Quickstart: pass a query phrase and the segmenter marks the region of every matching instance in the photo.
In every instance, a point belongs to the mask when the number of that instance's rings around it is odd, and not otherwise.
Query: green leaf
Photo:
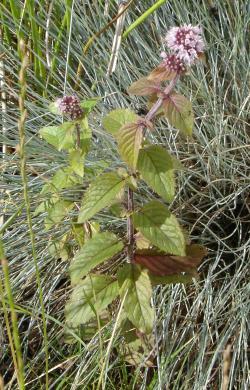
[[[92,132],[91,129],[88,124],[88,120],[87,117],[86,117],[82,119],[79,124],[80,125],[81,133],[80,132],[81,149],[83,154],[87,154],[90,148],[90,144],[92,136]]]
[[[71,250],[70,246],[68,243],[69,239],[67,234],[66,234],[59,240],[57,240],[49,241],[48,246],[48,251],[53,258],[62,259],[60,260],[65,261],[69,259]]]
[[[125,180],[118,175],[117,173],[113,172],[109,172],[101,175],[94,180],[87,190],[84,197],[82,202],[82,206],[78,218],[78,223],[82,223],[94,216],[98,212],[102,209],[112,204],[112,202],[123,188],[125,184]]]
[[[57,102],[53,102],[49,104],[49,111],[54,114],[59,115],[61,115],[61,113]]]
[[[89,114],[93,109],[96,105],[101,99],[100,97],[95,97],[97,98],[93,98],[85,100],[80,102],[80,106],[83,110],[84,111],[84,115],[89,115]]]
[[[33,213],[34,216],[36,216],[46,211],[46,202],[44,201],[38,205],[35,209]]]
[[[135,226],[150,242],[162,250],[169,254],[173,254],[183,256],[185,255],[185,239],[180,226],[175,216],[171,214],[169,210],[160,202],[155,200],[148,203],[137,213],[133,217]]]
[[[80,179],[74,175],[71,168],[66,168],[62,169],[59,169],[55,174],[51,180],[51,182],[50,189],[55,190],[60,190],[65,188],[69,188],[81,183]]]
[[[76,150],[72,150],[69,155],[69,158],[70,166],[75,173],[81,177],[85,176],[84,175],[84,166],[85,156],[82,152],[82,151],[78,149]]]
[[[119,202],[120,203],[114,203],[109,209],[112,214],[118,218],[124,218],[126,215],[127,211],[123,205]]]
[[[80,281],[82,277],[86,275],[90,270],[106,260],[111,258],[122,250],[123,246],[122,242],[112,233],[108,232],[104,232],[95,234],[93,238],[92,238],[87,241],[76,255],[69,269],[70,274],[71,278],[72,284],[76,284]]]
[[[168,96],[168,98],[164,99],[162,105],[162,109],[171,125],[176,128],[180,130],[185,135],[192,135],[192,133],[194,118],[192,110],[192,105],[190,101],[182,95],[175,93]]]
[[[154,312],[151,306],[150,302],[152,295],[152,289],[149,277],[147,271],[134,264],[127,264],[118,272],[118,279],[120,290],[121,300],[125,295],[124,308],[129,319],[134,325],[138,330],[144,333],[148,333],[152,332],[154,316]]]
[[[40,129],[39,133],[46,141],[59,150],[59,151],[63,149],[67,150],[73,148],[75,143],[74,138],[74,136],[75,124],[71,122],[66,122],[58,126],[50,126]]]
[[[84,245],[85,239],[85,233],[84,226],[76,223],[72,223],[72,232],[74,236],[75,239],[80,247],[82,247]]]
[[[45,220],[45,225],[46,229],[50,228],[54,225],[59,223],[69,212],[74,206],[74,203],[73,203],[69,201],[62,200],[58,200],[53,206],[48,209],[48,215],[46,219]]]
[[[128,109],[118,109],[111,111],[103,120],[103,126],[107,132],[108,132],[114,136],[116,136],[121,127],[128,123],[134,122],[139,119],[138,115],[135,114],[132,110]]]
[[[45,139],[48,143],[57,148],[58,148],[58,142],[59,144],[58,137],[58,132],[59,126],[46,126],[48,127],[44,127],[39,130],[39,133],[43,139]]]
[[[131,322],[126,318],[121,325],[121,333],[123,336],[125,341],[121,346],[121,351],[123,351],[122,357],[130,364],[136,366],[152,367],[155,364],[153,363],[154,357],[154,353],[151,352],[154,350],[155,340],[154,336],[152,333],[148,335],[143,334],[138,334],[137,330]]]
[[[137,182],[136,178],[132,175],[131,175],[126,178],[126,182],[130,189],[131,187],[132,191],[136,192],[138,188],[137,183]]]
[[[171,155],[164,149],[161,146],[153,145],[140,150],[138,162],[137,167],[144,181],[157,193],[165,200],[168,202],[172,201],[174,197],[175,187],[175,180],[173,166],[173,161]]]
[[[69,325],[77,326],[83,324],[87,323],[89,320],[98,315],[116,298],[119,293],[118,282],[109,276],[101,275],[93,275],[91,274],[86,277],[80,284],[75,287],[67,304],[66,303],[65,312],[66,320]]]
[[[195,277],[196,276],[188,274],[184,275],[180,275],[180,274],[173,275],[159,276],[149,273],[149,275],[152,286],[160,285],[173,284],[181,283],[184,284],[192,283],[192,281]]]
[[[99,329],[107,325],[110,320],[110,315],[107,309],[104,309],[100,314],[99,312],[98,321],[97,318],[93,318],[85,324],[81,326],[76,326],[72,325],[66,321],[65,326],[66,324],[64,331],[64,343],[68,344],[72,344],[82,340],[86,341],[90,341],[99,331]]]
[[[143,132],[142,127],[135,123],[129,123],[122,127],[117,135],[118,145],[119,152],[123,160],[130,166],[134,169],[136,168],[139,152],[141,145],[143,136]]]

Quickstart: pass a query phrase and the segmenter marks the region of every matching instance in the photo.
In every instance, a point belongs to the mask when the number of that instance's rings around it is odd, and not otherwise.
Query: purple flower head
[[[168,70],[171,72],[175,72],[178,74],[184,73],[186,72],[186,68],[185,64],[181,58],[180,58],[175,54],[168,54],[164,52],[163,51],[160,55],[163,59],[162,65]]]
[[[180,27],[174,27],[169,30],[165,38],[165,40],[169,48],[175,52],[178,58],[182,59],[188,66],[192,65],[197,58],[199,54],[203,52],[205,47],[203,39],[201,35],[203,30],[198,26],[184,25]]]
[[[83,114],[83,110],[80,106],[80,101],[76,96],[72,95],[73,96],[65,96],[62,98],[57,99],[56,104],[61,114],[69,116],[71,120],[75,120],[80,118]]]

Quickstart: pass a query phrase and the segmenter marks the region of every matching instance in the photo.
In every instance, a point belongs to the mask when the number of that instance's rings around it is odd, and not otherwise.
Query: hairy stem
[[[80,149],[81,145],[80,129],[80,127],[78,123],[76,125],[76,138],[77,136],[76,141],[76,145],[77,149]]]
[[[134,229],[132,217],[132,214],[134,210],[133,191],[130,187],[128,190],[127,209],[128,213],[127,224],[127,237],[128,241],[127,252],[127,260],[130,264],[131,263],[133,259],[134,249],[135,240],[134,239]],[[164,99],[166,97],[171,93],[175,86],[180,75],[176,75],[175,77],[168,85],[164,90],[162,94],[162,95],[151,108],[147,115],[145,117],[145,123],[142,124],[142,129],[147,127],[146,123],[154,118],[157,112],[161,106]]]
[[[165,97],[171,93],[175,86],[178,80],[179,76],[177,74],[175,77],[168,85],[164,90],[163,93],[163,97],[160,97],[156,102],[151,108],[147,115],[146,114],[145,120],[151,121],[154,117],[161,106],[164,98]]]

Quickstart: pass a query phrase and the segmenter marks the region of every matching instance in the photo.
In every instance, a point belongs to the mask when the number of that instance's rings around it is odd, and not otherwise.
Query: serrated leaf
[[[82,152],[82,151],[78,149],[76,150],[72,150],[69,155],[69,160],[70,166],[75,173],[81,177],[85,176],[84,175],[84,166],[85,156]]]
[[[162,108],[168,120],[172,126],[178,129],[185,135],[192,135],[192,133],[194,118],[192,110],[192,105],[190,101],[182,95],[175,93],[171,93],[168,97],[164,99],[162,104]]]
[[[139,250],[146,249],[150,248],[151,244],[149,240],[144,237],[141,233],[142,232],[138,232],[134,235],[136,247]]]
[[[126,178],[126,182],[130,189],[131,187],[132,191],[136,192],[138,188],[137,183],[137,182],[136,178],[132,175],[131,175]]]
[[[58,195],[54,194],[48,198],[38,205],[34,211],[34,216],[36,216],[40,214],[41,213],[46,212],[49,208],[53,207],[54,204],[60,199]],[[43,189],[42,189],[41,194],[43,190]],[[42,187],[44,188],[46,186]]]
[[[72,224],[72,232],[73,234],[75,239],[80,247],[82,247],[84,245],[85,239],[85,233],[84,226],[79,224],[73,223]]]
[[[174,197],[175,189],[174,164],[171,155],[164,149],[160,146],[156,145],[151,146],[147,147],[140,150],[137,166],[137,168],[141,175],[144,181],[157,193],[165,200],[168,202],[172,201]]]
[[[45,220],[45,228],[48,229],[52,227],[53,225],[57,224],[62,221],[62,220],[69,212],[74,206],[74,203],[70,201],[60,200],[53,205],[48,209],[48,215]]]
[[[61,113],[57,102],[53,102],[49,104],[49,111],[54,114],[59,115],[61,115]]]
[[[170,69],[166,67],[164,63],[162,63],[152,71],[147,78],[147,79],[156,83],[159,83],[166,80],[173,80],[177,73],[175,71],[171,71]]]
[[[139,119],[139,116],[129,109],[118,109],[111,111],[103,120],[103,126],[107,132],[108,132],[114,136],[116,136],[121,127],[128,123],[134,122]]]
[[[53,146],[59,150],[59,151],[63,149],[67,150],[73,148],[74,146],[75,141],[74,140],[74,136],[75,124],[71,122],[66,122],[58,126],[52,126],[44,127],[40,129],[39,133],[42,137],[44,139]]]
[[[110,276],[90,274],[75,287],[65,308],[65,314],[66,320],[69,325],[76,326],[87,323],[91,319],[98,315],[116,298],[119,293],[118,282],[111,277]]]
[[[46,126],[48,127],[44,127],[39,130],[39,133],[43,139],[44,139],[50,144],[56,148],[58,148],[59,141],[58,140],[58,132],[59,126]]]
[[[128,363],[136,366],[151,367],[153,366],[154,355],[155,355],[154,351],[155,339],[153,334],[146,335],[139,332],[130,321],[126,318],[123,322],[121,328],[121,334],[123,335],[125,343],[122,346],[123,353],[123,357]]]
[[[98,321],[97,318],[93,318],[87,323],[80,326],[75,326],[70,324],[66,321],[65,325],[64,336],[64,342],[67,344],[71,344],[75,343],[79,341],[78,336],[82,342],[82,340],[90,341],[96,334],[98,334],[99,329],[105,326],[110,320],[110,315],[107,309],[106,310],[104,309],[100,314],[99,312]],[[74,334],[71,333],[74,332]]]
[[[64,169],[59,169],[51,179],[50,190],[60,190],[65,188],[69,188],[81,183],[80,179],[73,175],[72,170],[69,168],[62,168]]]
[[[160,91],[160,84],[150,80],[147,78],[142,78],[131,84],[133,85],[131,85],[128,89],[128,93],[133,95],[140,96],[144,96],[151,95]]]
[[[68,239],[68,235],[66,233],[66,235],[61,238],[63,239],[58,240],[54,240],[49,242],[48,247],[48,251],[53,258],[62,259],[60,260],[65,261],[69,259],[70,254],[71,250],[70,245],[67,244]]]
[[[80,106],[83,110],[84,111],[84,115],[89,115],[89,114],[93,109],[96,105],[101,99],[100,97],[95,97],[97,98],[93,98],[85,100],[80,102]]]
[[[35,208],[35,209],[33,213],[34,216],[36,216],[46,211],[46,203],[45,201],[41,203]]]
[[[127,211],[123,205],[119,202],[120,203],[115,203],[109,208],[111,209],[109,209],[112,214],[118,218],[124,218],[126,215]]]
[[[196,274],[198,266],[206,254],[205,248],[193,244],[186,247],[187,256],[175,256],[157,252],[153,250],[147,250],[137,251],[134,256],[133,261],[134,263],[139,264],[145,267],[149,270],[151,274],[158,276],[174,275],[182,273]]]
[[[134,169],[136,168],[139,152],[141,146],[143,135],[143,128],[136,123],[130,123],[123,126],[119,131],[117,135],[118,145],[119,152],[123,160],[130,166]]]
[[[80,146],[82,153],[86,155],[88,152],[90,148],[90,146],[92,135],[92,131],[90,127],[89,126],[87,117],[84,117],[80,122],[79,124],[81,132],[80,133]]]
[[[105,261],[111,258],[122,250],[123,246],[122,242],[112,233],[108,232],[104,232],[95,234],[93,238],[89,239],[75,256],[73,261],[69,268],[72,284],[76,284],[93,268]]]
[[[188,274],[182,275],[181,274],[162,276],[157,276],[150,273],[149,274],[149,275],[152,286],[162,285],[171,284],[175,284],[179,283],[186,284],[192,283],[193,279],[197,277],[196,276]]]
[[[134,214],[133,218],[135,226],[150,242],[162,250],[168,253],[181,256],[185,256],[185,239],[183,233],[179,224],[175,216],[171,214],[169,210],[160,202],[155,200],[146,204],[139,212]]]
[[[154,312],[151,306],[150,302],[152,295],[152,290],[150,280],[148,274],[146,270],[141,270],[141,268],[136,265],[132,264],[127,264],[118,272],[118,279],[120,290],[121,300],[125,295],[124,308],[129,319],[134,325],[138,330],[144,333],[148,333],[152,332],[154,316]]]
[[[109,172],[101,175],[95,179],[89,187],[86,192],[82,202],[82,206],[78,218],[78,223],[82,223],[94,216],[98,212],[102,209],[112,204],[116,197],[123,188],[125,184],[125,180],[118,175],[117,173],[113,172]]]

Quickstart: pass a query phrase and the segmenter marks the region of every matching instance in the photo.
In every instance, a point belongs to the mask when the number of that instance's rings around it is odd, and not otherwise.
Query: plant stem
[[[128,188],[127,209],[128,213],[127,224],[127,237],[128,241],[127,252],[127,262],[130,263],[132,262],[134,253],[134,229],[132,217],[132,214],[134,210],[133,191],[131,188]],[[147,115],[145,117],[145,123],[142,124],[142,129],[147,127],[147,121],[151,121],[154,118],[162,104],[163,100],[171,93],[175,86],[180,75],[176,75],[174,78],[163,91],[162,95],[151,108]]]
[[[128,188],[128,192],[127,209],[129,216],[128,214],[127,223],[127,236],[128,240],[127,253],[127,260],[130,264],[131,263],[133,259],[134,245],[134,229],[132,217],[132,214],[134,210],[133,190],[130,188]]]
[[[80,129],[80,127],[78,123],[76,125],[76,137],[77,137],[76,141],[76,145],[77,149],[80,149],[81,145]]]
[[[159,98],[156,102],[151,108],[147,115],[146,114],[145,120],[150,121],[153,119],[156,114],[158,110],[161,106],[164,98],[165,97],[171,93],[175,86],[178,80],[179,76],[180,75],[176,75],[174,78],[163,91],[163,97],[159,97]]]

